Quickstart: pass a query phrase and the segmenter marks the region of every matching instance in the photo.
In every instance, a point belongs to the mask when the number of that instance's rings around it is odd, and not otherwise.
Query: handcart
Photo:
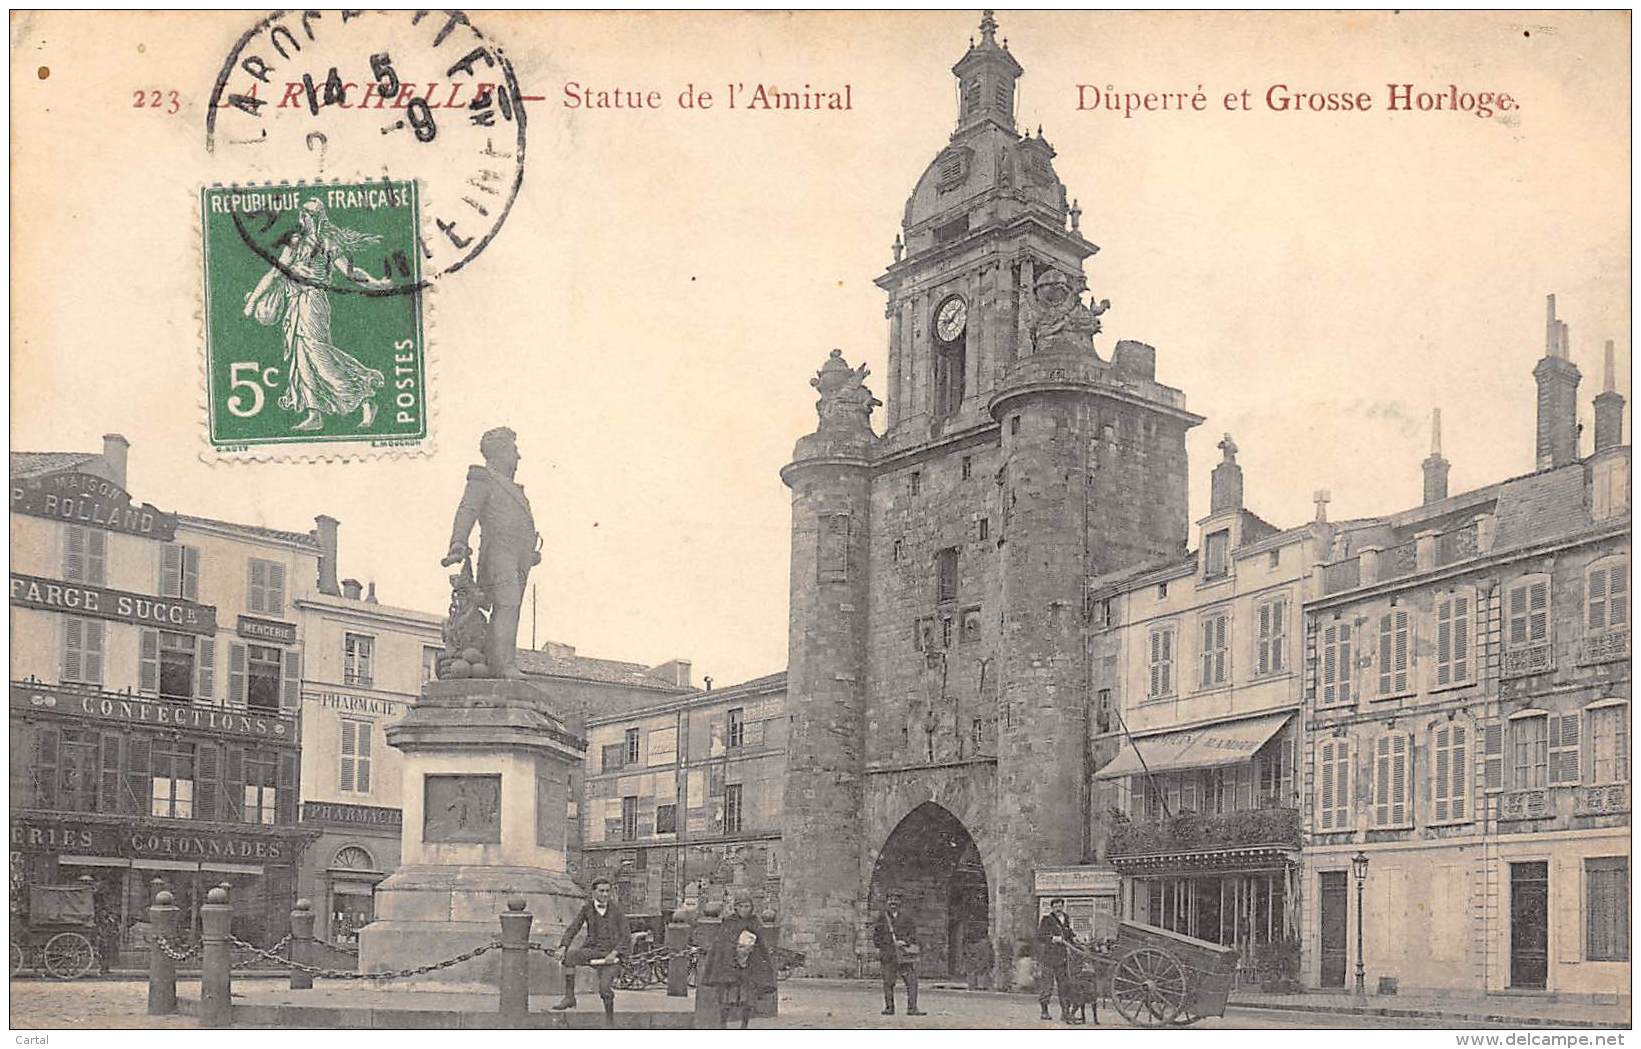
[[[17,916],[12,928],[11,965],[13,977],[29,969],[42,969],[54,977],[65,980],[76,979],[89,971],[96,962],[97,954],[93,941],[95,921],[94,889],[89,885],[29,886],[27,912]]]
[[[1117,936],[1083,949],[1071,947],[1079,966],[1078,977],[1092,984],[1098,996],[1108,997],[1126,1021],[1143,1027],[1185,1026],[1208,1016],[1223,1017],[1237,962],[1237,950],[1151,925],[1125,920],[1117,924]]]

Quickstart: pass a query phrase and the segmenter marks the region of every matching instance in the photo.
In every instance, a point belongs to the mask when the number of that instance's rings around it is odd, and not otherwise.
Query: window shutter
[[[1548,781],[1552,784],[1565,784],[1578,783],[1580,776],[1580,714],[1576,712],[1560,716],[1552,716],[1548,725],[1549,739]]]
[[[34,767],[35,803],[39,808],[54,808],[57,803],[57,765],[60,734],[58,728],[42,727],[37,730]]]
[[[1503,769],[1504,761],[1503,748],[1504,726],[1496,721],[1485,725],[1483,729],[1484,769],[1484,789],[1489,792],[1503,790]]]
[[[1336,744],[1335,788],[1336,800],[1335,829],[1347,829],[1352,800],[1351,793],[1352,751],[1348,742],[1339,740]]]
[[[1394,678],[1393,687],[1396,692],[1406,691],[1408,687],[1408,671],[1410,660],[1409,614],[1404,610],[1398,610],[1394,615]]]
[[[1390,822],[1391,810],[1390,805],[1391,783],[1391,741],[1389,737],[1382,736],[1375,740],[1373,772],[1373,799],[1375,824],[1382,826]]]
[[[64,632],[63,655],[61,678],[62,682],[78,682],[83,680],[83,670],[84,621],[69,616],[62,619]]]
[[[268,592],[267,597],[268,611],[272,614],[282,614],[284,607],[285,575],[285,565],[277,563],[268,563]]]
[[[1393,689],[1393,656],[1392,617],[1389,613],[1381,615],[1379,625],[1379,694],[1389,694]]]
[[[1468,777],[1466,729],[1463,725],[1455,724],[1452,728],[1451,785],[1449,793],[1450,799],[1450,816],[1455,820],[1467,818]]]
[[[174,597],[182,595],[182,548],[174,544],[166,544],[161,547],[161,574],[160,587],[162,595]]]
[[[96,585],[106,584],[106,564],[107,534],[99,529],[87,532],[88,542],[86,552],[86,581]]]
[[[1449,801],[1451,784],[1450,775],[1452,727],[1442,726],[1436,729],[1432,736],[1433,767],[1432,796],[1432,811],[1434,821],[1446,821],[1452,816]]]
[[[242,706],[247,703],[247,650],[243,643],[230,641],[229,689],[227,699],[228,703]]]
[[[1324,741],[1318,749],[1319,783],[1319,819],[1320,829],[1325,831],[1333,829],[1333,822],[1335,802],[1335,744],[1331,741]]]
[[[1409,822],[1409,811],[1412,798],[1412,774],[1413,756],[1411,748],[1411,736],[1405,733],[1392,738],[1391,752],[1392,758],[1391,781],[1392,788],[1390,817],[1393,824],[1401,825]]]
[[[1628,566],[1626,562],[1608,569],[1609,587],[1608,626],[1613,627],[1622,626],[1627,623],[1627,576]]]
[[[1213,643],[1214,621],[1211,617],[1203,621],[1202,631],[1201,684],[1205,686],[1210,684],[1214,681],[1213,672]]]
[[[357,725],[357,758],[356,789],[367,794],[371,788],[371,752],[373,729],[372,723],[362,722]]]
[[[68,526],[64,532],[65,539],[63,573],[66,580],[75,581],[87,581],[87,531],[79,526]]]
[[[1161,631],[1155,631],[1151,633],[1150,682],[1149,693],[1154,696],[1162,694],[1159,677],[1161,662],[1160,654],[1161,646]]]
[[[119,799],[121,774],[120,753],[121,736],[117,733],[105,732],[101,734],[101,748],[99,806],[100,811],[106,814],[114,814],[120,811]]]
[[[1519,584],[1510,589],[1507,600],[1509,621],[1507,642],[1512,645],[1518,645],[1526,643],[1528,635],[1527,630],[1527,585]]]
[[[1453,617],[1455,600],[1451,598],[1439,600],[1438,607],[1437,638],[1437,685],[1445,685],[1452,682],[1454,670],[1454,644],[1453,640],[1454,628]]]
[[[1532,584],[1529,589],[1528,608],[1528,642],[1536,642],[1548,639],[1549,594],[1547,581],[1539,581]]]
[[[198,655],[196,696],[208,700],[215,698],[215,657],[216,643],[214,637],[201,637],[197,643]]]
[[[198,747],[197,758],[197,780],[194,805],[196,818],[216,821],[220,788],[219,781],[219,746],[213,743],[201,742]]]
[[[130,736],[126,743],[126,791],[132,807],[129,811],[145,816],[149,813],[152,788],[150,778],[151,740],[144,736]]]
[[[266,563],[257,559],[250,559],[249,564],[249,593],[248,600],[251,611],[265,613],[269,611],[267,604],[267,582]]]
[[[235,746],[225,746],[223,752],[222,795],[224,803],[220,818],[228,822],[241,822],[243,815],[244,778],[243,773],[243,748]]]
[[[1338,626],[1330,626],[1323,629],[1322,668],[1322,702],[1328,705],[1338,700]]]
[[[278,759],[275,821],[282,825],[294,825],[297,821],[297,767],[295,754],[281,753]]]
[[[197,548],[191,547],[181,547],[181,579],[182,583],[181,596],[190,600],[198,600],[198,586],[199,552]]]
[[[1453,655],[1454,665],[1453,678],[1455,682],[1469,680],[1470,639],[1469,615],[1470,609],[1470,600],[1468,596],[1458,596],[1453,599]]]
[[[301,655],[299,651],[291,650],[284,653],[283,675],[281,681],[281,709],[295,712],[300,706],[301,672]]]
[[[159,651],[158,632],[153,630],[141,630],[139,642],[139,691],[150,694],[157,693],[159,685]]]
[[[1607,625],[1607,588],[1608,570],[1603,568],[1596,568],[1589,573],[1587,601],[1587,625],[1589,630],[1594,631],[1604,630]]]
[[[1172,662],[1172,646],[1173,634],[1171,630],[1161,632],[1162,642],[1163,660],[1161,664],[1161,677],[1163,694],[1171,694],[1173,690],[1171,678]]]
[[[105,626],[103,622],[94,620],[84,621],[83,681],[94,684],[101,684],[103,680],[103,661]]]
[[[356,756],[356,722],[341,719],[339,723],[340,731],[340,755],[338,789],[342,791],[354,791]]]

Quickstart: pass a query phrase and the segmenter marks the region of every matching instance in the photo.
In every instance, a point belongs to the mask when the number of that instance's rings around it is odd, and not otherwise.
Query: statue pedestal
[[[554,944],[583,904],[585,896],[566,873],[566,830],[570,768],[583,760],[586,742],[570,734],[548,706],[549,695],[534,685],[517,680],[455,679],[425,684],[420,702],[397,724],[387,728],[387,742],[403,753],[401,866],[374,891],[376,920],[359,931],[361,971],[416,969],[500,939],[499,916],[512,896],[522,897],[533,918],[531,940]],[[414,979],[427,989],[493,989],[500,986],[500,950]],[[530,990],[543,991],[561,987],[560,966],[541,953],[530,952]]]

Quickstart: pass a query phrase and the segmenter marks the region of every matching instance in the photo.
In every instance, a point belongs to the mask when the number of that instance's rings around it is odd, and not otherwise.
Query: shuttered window
[[[959,550],[954,547],[939,550],[935,555],[937,603],[945,604],[956,601],[958,596],[959,578],[958,574],[959,562]]]
[[[1439,597],[1437,603],[1437,686],[1444,686],[1469,681],[1471,668],[1471,597],[1467,594],[1447,594]]]
[[[248,750],[244,753],[243,822],[271,825],[275,822],[277,798],[277,757],[272,751]]]
[[[1280,598],[1259,604],[1257,614],[1258,636],[1255,673],[1259,675],[1279,673],[1286,669],[1286,598]]]
[[[1628,782],[1629,777],[1629,745],[1627,719],[1628,705],[1612,705],[1586,710],[1586,730],[1589,737],[1591,757],[1591,782],[1596,784]]]
[[[1549,635],[1549,581],[1547,577],[1532,577],[1513,584],[1508,592],[1506,602],[1507,623],[1506,642],[1511,647],[1535,645],[1547,640]]]
[[[249,560],[249,607],[251,612],[278,616],[283,613],[285,601],[285,566],[281,563],[254,558]]]
[[[221,747],[216,744],[203,742],[198,745],[197,758],[197,778],[195,800],[196,817],[203,820],[218,820],[222,788],[221,777]]]
[[[1567,785],[1579,782],[1581,769],[1580,728],[1581,717],[1578,712],[1564,715],[1551,715],[1548,720],[1548,782],[1553,785]]]
[[[1493,721],[1482,728],[1484,756],[1484,789],[1490,793],[1503,790],[1504,774],[1504,723]]]
[[[99,763],[99,735],[95,730],[63,729],[60,741],[58,807],[67,811],[82,812],[94,812],[98,809]]]
[[[1432,817],[1437,822],[1454,822],[1468,819],[1468,768],[1467,727],[1461,723],[1453,722],[1437,726],[1432,733]]]
[[[1172,695],[1174,690],[1173,669],[1175,628],[1168,626],[1152,630],[1149,636],[1150,648],[1149,671],[1149,695],[1153,697]]]
[[[1318,828],[1322,831],[1334,831],[1350,829],[1350,747],[1348,739],[1325,739],[1317,744]]]
[[[1517,789],[1541,788],[1547,785],[1548,755],[1547,717],[1543,714],[1517,718],[1510,722],[1512,762],[1512,788]]]
[[[1344,705],[1352,702],[1353,660],[1352,627],[1349,623],[1332,622],[1321,629],[1322,640],[1319,672],[1321,700],[1322,705]]]
[[[1591,568],[1587,576],[1586,593],[1586,624],[1588,631],[1594,633],[1627,625],[1627,561],[1603,561]]]
[[[101,763],[99,793],[99,810],[105,813],[112,814],[121,812],[121,767],[122,737],[116,732],[102,732],[101,737]]]
[[[152,753],[152,803],[150,814],[157,817],[194,818],[193,801],[195,790],[195,744],[168,740],[155,740]]]
[[[1408,691],[1410,654],[1410,622],[1408,610],[1403,609],[1393,609],[1379,616],[1379,692],[1381,696],[1395,695]]]
[[[198,600],[199,552],[197,548],[179,544],[166,544],[161,547],[160,596]]]
[[[65,616],[62,620],[64,636],[61,682],[98,685],[103,684],[105,624],[99,620],[81,619]]]
[[[344,684],[371,687],[373,683],[374,651],[374,640],[373,636],[351,633],[344,633]]]
[[[1227,638],[1228,616],[1222,613],[1207,616],[1202,621],[1201,676],[1200,685],[1205,688],[1226,684],[1228,677],[1228,653]]]
[[[39,808],[57,808],[57,775],[60,732],[57,728],[39,727],[35,734],[34,762],[30,771],[34,804]]]
[[[1585,959],[1592,961],[1629,961],[1630,899],[1627,856],[1585,859],[1586,937]]]
[[[1408,826],[1412,791],[1412,738],[1407,733],[1395,733],[1379,737],[1374,743],[1373,788],[1374,825],[1380,827]]]
[[[372,722],[341,719],[341,752],[339,778],[339,790],[349,792],[367,793],[371,790]]]
[[[63,536],[65,540],[63,574],[65,580],[103,586],[106,582],[106,559],[107,533],[99,529],[92,529],[76,525],[68,525]]]

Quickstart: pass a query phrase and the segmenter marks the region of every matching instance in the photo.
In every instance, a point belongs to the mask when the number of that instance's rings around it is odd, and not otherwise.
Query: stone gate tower
[[[888,296],[887,430],[879,437],[869,428],[865,368],[850,370],[836,351],[818,376],[821,422],[781,474],[793,491],[789,698],[792,722],[785,810],[782,921],[813,972],[840,975],[876,971],[870,925],[889,890],[901,892],[923,940],[922,971],[960,972],[962,943],[990,936],[1000,960],[1036,928],[1033,870],[1083,860],[1089,822],[1087,579],[1184,551],[1188,536],[1185,434],[1200,418],[1185,411],[1183,394],[1155,381],[1155,352],[1139,342],[1118,342],[1107,361],[1092,345],[1108,303],[1088,299],[1082,264],[1098,250],[1081,232],[1081,212],[1053,170],[1054,150],[1042,134],[1015,130],[1016,85],[1023,73],[989,11],[954,71],[960,94],[957,128],[917,183],[907,204],[892,263],[877,282]]]

